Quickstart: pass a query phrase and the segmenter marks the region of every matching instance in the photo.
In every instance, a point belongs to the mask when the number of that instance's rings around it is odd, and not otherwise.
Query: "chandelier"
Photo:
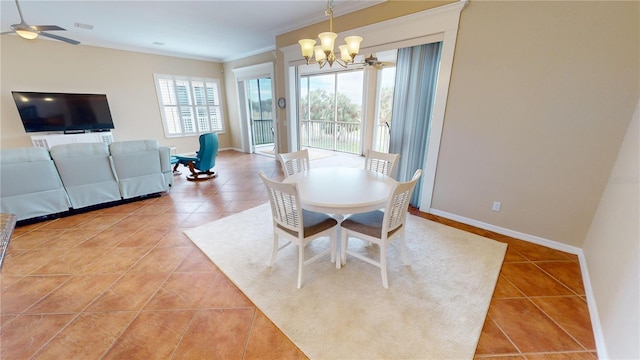
[[[320,41],[320,45],[316,46],[316,40],[310,39],[305,39],[299,40],[303,57],[305,58],[307,65],[314,63],[312,59],[315,55],[315,62],[322,68],[328,63],[330,68],[335,62],[346,68],[348,64],[353,63],[356,55],[358,55],[360,44],[364,38],[357,36],[349,36],[344,39],[346,43],[338,47],[340,51],[340,58],[336,57],[334,51],[334,42],[338,35],[333,32],[333,0],[328,0],[327,7],[325,11],[325,15],[330,17],[330,25],[329,32],[323,32],[318,35]]]

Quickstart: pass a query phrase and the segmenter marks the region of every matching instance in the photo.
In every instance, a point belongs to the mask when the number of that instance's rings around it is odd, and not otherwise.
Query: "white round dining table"
[[[339,215],[358,213],[376,210],[384,207],[396,182],[392,177],[373,171],[360,168],[338,167],[325,167],[321,168],[313,168],[291,175],[282,181],[289,183],[295,182],[297,184],[301,202],[303,207],[308,210]]]

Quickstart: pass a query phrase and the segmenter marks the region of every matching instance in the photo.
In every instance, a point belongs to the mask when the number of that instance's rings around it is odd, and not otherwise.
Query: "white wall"
[[[432,208],[479,222],[580,248],[585,237],[640,93],[639,72],[640,55],[639,2],[604,1],[473,1],[462,11],[436,175]],[[501,212],[493,212],[491,208],[493,200],[502,202]]]
[[[82,45],[73,46],[65,43],[41,39],[30,41],[11,35],[3,35],[0,39],[0,72],[1,76],[0,95],[0,148],[31,146],[29,135],[25,133],[10,90],[58,92],[101,93],[107,94],[115,126],[114,140],[157,139],[162,145],[175,145],[178,152],[191,152],[198,148],[198,137],[165,138],[153,77],[154,73],[191,76],[199,76],[220,79],[223,89],[225,84],[222,72],[222,64],[210,62],[116,50]],[[220,148],[230,147],[229,133],[220,135]],[[221,94],[223,105],[226,101],[224,90]]]
[[[586,260],[601,327],[603,332],[608,357],[615,359],[640,359],[640,217],[640,101],[639,101],[616,160],[584,243],[583,252]]]

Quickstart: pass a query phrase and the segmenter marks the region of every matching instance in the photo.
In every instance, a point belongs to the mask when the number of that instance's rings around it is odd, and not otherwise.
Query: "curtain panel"
[[[430,124],[435,96],[442,42],[438,42],[400,49],[398,49],[395,86],[390,134],[389,152],[400,154],[399,160],[396,170],[396,179],[400,181],[409,181],[417,169],[422,169],[425,163],[429,137]],[[422,189],[422,178],[414,190],[410,204],[415,207],[419,207]]]

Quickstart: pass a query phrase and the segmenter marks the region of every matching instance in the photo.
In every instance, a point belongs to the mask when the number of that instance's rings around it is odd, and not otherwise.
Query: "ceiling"
[[[237,0],[233,1],[211,0],[189,1],[144,0],[128,1],[84,0],[80,1],[30,0],[19,0],[24,20],[30,25],[58,25],[67,31],[51,31],[51,33],[80,41],[81,45],[87,45],[220,62],[225,62],[261,53],[275,49],[275,36],[328,19],[324,13],[327,3],[323,0]],[[20,23],[20,18],[14,0],[0,0],[0,32],[10,31],[10,25]],[[338,16],[380,3],[385,0],[334,0],[334,16]],[[40,37],[34,40],[23,41],[54,41]],[[85,25],[91,25],[93,29],[87,29]]]

